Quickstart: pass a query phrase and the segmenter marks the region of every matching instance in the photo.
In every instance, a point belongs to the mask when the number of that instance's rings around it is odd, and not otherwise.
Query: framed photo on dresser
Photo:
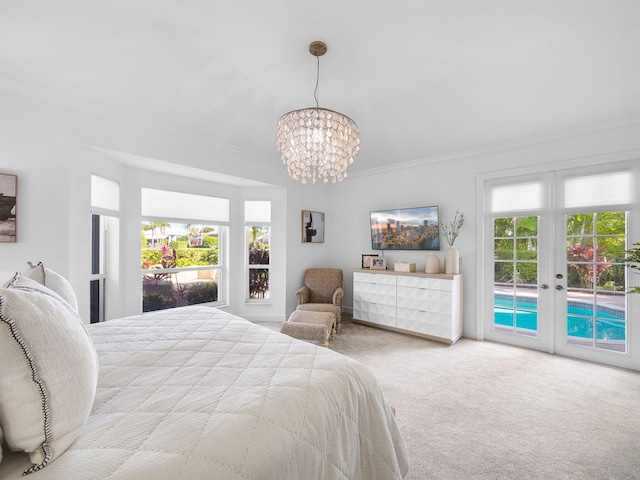
[[[376,270],[386,270],[386,258],[382,257],[374,257],[373,259],[372,257],[371,269]]]
[[[361,268],[366,269],[367,269],[371,268],[371,264],[373,259],[379,256],[377,255],[379,254],[362,254],[362,263]]]

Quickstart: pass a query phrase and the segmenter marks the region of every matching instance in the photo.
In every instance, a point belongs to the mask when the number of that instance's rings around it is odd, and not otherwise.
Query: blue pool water
[[[567,323],[567,336],[594,339],[594,323],[596,330],[596,340],[626,340],[626,331],[624,319],[624,312],[617,311],[607,308],[598,309],[596,319],[591,305],[574,302],[570,302],[568,310]],[[514,318],[516,328],[525,330],[536,331],[538,327],[537,308],[537,303],[528,299],[517,299],[514,312],[512,297],[505,295],[496,295],[494,302],[494,323],[498,325],[514,327]]]

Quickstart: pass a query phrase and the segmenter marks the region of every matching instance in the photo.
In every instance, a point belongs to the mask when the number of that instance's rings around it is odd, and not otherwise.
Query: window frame
[[[215,270],[217,273],[217,301],[192,304],[188,305],[202,305],[218,307],[228,305],[228,299],[226,287],[229,270],[227,263],[228,256],[227,251],[228,245],[227,238],[229,230],[228,222],[195,220],[184,218],[162,218],[158,217],[142,216],[140,221],[141,229],[144,223],[157,222],[162,223],[184,225],[190,224],[201,225],[207,227],[215,227],[218,231],[218,261],[217,265],[197,265],[185,267],[156,268],[152,272],[158,275],[171,275],[183,272],[193,272]],[[142,285],[142,293],[144,296],[144,276],[149,275],[150,269],[140,268],[140,272]],[[165,309],[177,308],[181,305]],[[144,303],[141,297],[141,305]],[[143,313],[147,313],[143,309]]]
[[[244,230],[243,252],[244,272],[243,277],[244,287],[243,291],[245,304],[252,305],[269,305],[272,303],[271,296],[271,280],[272,250],[271,246],[272,230],[271,212],[273,205],[272,200],[254,199],[248,199],[244,201]],[[264,228],[268,228],[269,242],[269,264],[250,264],[250,258],[249,241],[251,229],[255,227]],[[266,298],[251,298],[251,290],[250,286],[251,270],[259,270],[267,270],[269,279]],[[256,209],[250,207],[249,203],[263,203]]]

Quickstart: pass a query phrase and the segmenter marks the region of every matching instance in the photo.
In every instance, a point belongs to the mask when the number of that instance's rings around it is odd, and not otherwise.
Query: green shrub
[[[171,296],[165,296],[158,292],[154,292],[149,294],[143,292],[143,312],[146,312],[176,307],[176,300]]]
[[[176,263],[176,267],[205,266],[218,264],[218,250],[204,246],[201,248],[176,248],[177,259]],[[154,265],[162,265],[162,256],[161,251],[157,248],[146,248],[141,251],[142,268],[148,269]],[[174,243],[181,243],[179,242],[171,242]]]
[[[142,268],[149,268],[154,265],[161,264],[162,260],[162,255],[159,249],[150,249],[142,249],[141,256],[142,264]]]
[[[203,242],[209,247],[217,247],[218,245],[218,237],[209,236],[205,236],[203,239]]]
[[[181,267],[195,266],[218,265],[218,253],[217,249],[206,248],[195,248],[188,248],[177,250],[177,266]]]
[[[194,285],[186,295],[187,300],[189,305],[212,302],[217,301],[218,297],[218,287],[217,283],[201,282]]]

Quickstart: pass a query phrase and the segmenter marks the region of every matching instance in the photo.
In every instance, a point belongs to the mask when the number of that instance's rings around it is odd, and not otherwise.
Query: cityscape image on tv
[[[439,250],[439,239],[438,206],[432,206],[379,211],[373,211],[370,216],[372,244],[372,249],[382,250],[386,249],[409,250]]]

